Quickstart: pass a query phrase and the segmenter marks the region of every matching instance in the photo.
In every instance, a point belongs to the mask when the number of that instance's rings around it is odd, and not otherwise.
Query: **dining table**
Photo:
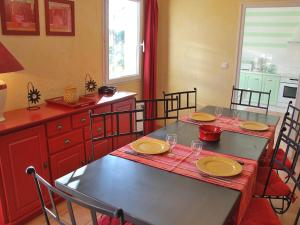
[[[208,155],[218,155],[230,157],[236,160],[249,170],[242,174],[244,179],[235,178],[236,183],[228,179],[202,176],[198,171],[193,169],[195,159],[189,147],[192,140],[198,139],[199,133],[199,128],[198,124],[186,122],[183,118],[176,121],[149,134],[145,138],[164,141],[167,134],[177,134],[178,138],[177,142],[178,146],[174,154],[179,160],[175,160],[173,156],[157,156],[150,158],[135,154],[129,154],[130,144],[119,149],[104,157],[86,165],[56,180],[55,184],[57,188],[73,196],[91,204],[111,209],[122,208],[125,213],[125,219],[137,225],[205,225],[240,224],[240,219],[237,211],[242,214],[248,206],[244,203],[249,201],[255,180],[257,162],[263,154],[268,144],[270,144],[270,139],[262,136],[230,130],[223,130],[219,142],[204,142],[203,151]],[[279,120],[277,116],[239,110],[240,121],[248,120],[266,123],[271,127],[275,128]],[[235,110],[223,108],[222,116],[230,120]],[[201,112],[214,113],[216,107],[208,106],[198,110]],[[244,201],[243,209],[241,209],[242,201]],[[190,159],[191,163],[185,161]]]

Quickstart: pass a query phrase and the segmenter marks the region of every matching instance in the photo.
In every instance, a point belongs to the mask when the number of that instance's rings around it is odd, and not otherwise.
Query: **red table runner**
[[[240,126],[243,121],[239,120],[236,120],[230,117],[228,117],[222,116],[213,121],[209,122],[198,122],[191,119],[190,120],[190,116],[186,115],[179,117],[180,121],[196,124],[196,125],[205,124],[213,125],[221,127],[223,130],[233,132],[249,135],[254,136],[270,139],[271,139],[274,134],[276,127],[274,126],[269,125],[269,129],[266,131],[252,131],[244,129],[243,130]]]
[[[133,151],[129,144],[111,153],[111,155],[117,156],[148,165],[171,172],[196,179],[221,186],[241,191],[242,195],[239,207],[235,217],[235,224],[239,224],[249,204],[252,197],[255,186],[255,183],[257,171],[257,162],[252,160],[216,153],[210,151],[202,150],[200,156],[196,157],[194,152],[189,147],[177,144],[170,155],[168,153],[157,155],[150,155],[138,154]],[[195,165],[196,160],[205,156],[211,156],[209,155],[220,156],[224,156],[238,161],[243,163],[243,170],[240,175],[228,178],[217,178],[204,175],[201,174]]]
[[[222,130],[227,131],[239,133],[247,135],[260,137],[268,139],[268,146],[266,150],[260,159],[261,163],[268,162],[268,159],[271,159],[273,152],[274,139],[276,127],[277,126],[269,125],[269,129],[266,131],[252,131],[244,129],[243,130],[240,126],[243,121],[239,120],[236,120],[230,117],[228,117],[222,116],[213,121],[209,122],[198,122],[191,119],[189,115],[184,115],[179,118],[181,121],[194,124],[196,125],[205,124],[214,125],[222,128]]]

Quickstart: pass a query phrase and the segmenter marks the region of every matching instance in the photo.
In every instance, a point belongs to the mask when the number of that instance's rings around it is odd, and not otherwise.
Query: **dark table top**
[[[85,201],[101,206],[112,206],[122,208],[126,214],[126,219],[137,224],[150,225],[222,225],[230,216],[240,198],[240,192],[235,190],[218,186],[151,167],[121,158],[109,155],[103,158],[85,166],[63,177],[58,179],[55,183],[58,188]]]
[[[235,190],[218,186],[158,169],[132,161],[109,155],[58,179],[55,183],[58,188],[85,201],[101,206],[121,208],[126,212],[126,219],[138,225],[208,225],[221,225],[231,216],[237,203],[239,202],[240,192]],[[217,152],[258,160],[267,144],[267,139],[261,138],[226,131],[222,133],[221,140],[215,143],[210,143],[206,142],[204,148]],[[191,124],[178,121],[174,123],[154,132],[148,136],[164,140],[167,133],[178,133],[178,143],[189,146],[192,140],[198,138],[198,126]],[[270,124],[276,125],[279,118],[256,113],[244,112],[240,112],[241,119],[253,120]],[[202,109],[201,111],[213,113],[215,108],[210,106]],[[223,115],[232,115],[232,111],[224,108]]]
[[[203,142],[204,144],[203,148],[209,150],[220,153],[225,154],[237,156],[255,160],[258,160],[263,152],[268,142],[268,139],[231,132],[223,131],[220,138],[220,141],[216,142]],[[178,121],[149,134],[148,136],[158,139],[165,140],[166,134],[177,134],[178,138],[177,143],[183,145],[190,146],[192,140],[198,139],[199,133],[199,129],[197,125],[179,121]]]

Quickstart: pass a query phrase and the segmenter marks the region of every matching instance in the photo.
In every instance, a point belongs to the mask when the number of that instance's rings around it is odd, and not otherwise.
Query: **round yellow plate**
[[[265,131],[269,129],[268,125],[261,123],[253,121],[247,121],[243,122],[240,126],[241,128],[253,131]]]
[[[242,166],[236,161],[228,158],[216,156],[208,156],[198,160],[196,163],[197,168],[202,172],[209,175],[219,177],[228,177],[237,175],[241,173],[242,171]]]
[[[169,151],[170,147],[166,142],[160,140],[144,139],[139,139],[131,143],[131,148],[135,151],[139,153],[146,154],[160,154]]]
[[[210,114],[206,113],[199,112],[197,113],[192,114],[191,119],[197,121],[206,122],[213,121],[217,118],[216,117]]]

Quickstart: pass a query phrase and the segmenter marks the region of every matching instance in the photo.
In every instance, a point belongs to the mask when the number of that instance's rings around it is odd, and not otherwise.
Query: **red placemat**
[[[177,144],[172,151],[173,154],[169,155],[168,153],[157,155],[151,155],[135,154],[129,144],[111,153],[111,155],[117,156],[148,165],[171,172],[196,179],[206,182],[211,183],[233,189],[241,191],[242,195],[238,211],[236,214],[236,224],[239,224],[241,220],[252,197],[254,190],[257,171],[257,162],[252,160],[237,157],[216,153],[210,151],[202,150],[200,156],[195,156],[190,147],[185,146]],[[216,156],[224,156],[244,163],[242,172],[240,175],[228,178],[216,178],[203,175],[198,170],[195,165],[195,161],[200,158],[211,155]]]

